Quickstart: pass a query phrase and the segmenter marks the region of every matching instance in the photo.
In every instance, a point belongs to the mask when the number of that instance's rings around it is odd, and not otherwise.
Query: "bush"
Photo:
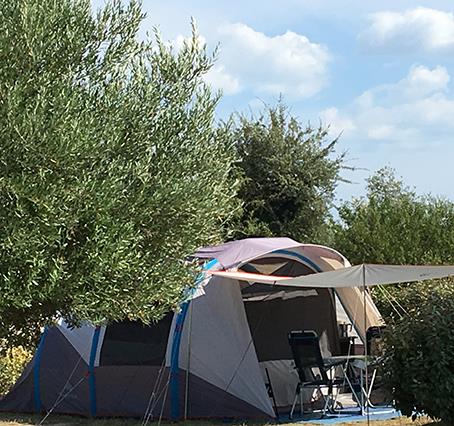
[[[26,364],[30,361],[32,356],[30,352],[20,346],[7,349],[0,358],[0,395],[6,394],[11,387],[16,381],[22,372]]]
[[[454,281],[447,280],[435,282],[424,282],[399,289],[401,304],[406,307],[407,314],[400,318],[393,318],[388,324],[388,331],[386,335],[385,384],[393,390],[397,407],[404,415],[416,417],[422,415],[426,415],[446,421],[454,420]]]

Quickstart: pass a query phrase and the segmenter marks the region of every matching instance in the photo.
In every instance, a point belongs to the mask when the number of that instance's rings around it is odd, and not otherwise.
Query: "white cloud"
[[[435,9],[422,7],[415,8],[400,12],[388,11],[377,12],[370,15],[370,23],[367,29],[362,32],[359,37],[361,44],[369,51],[403,53],[420,51],[431,52],[454,50],[454,14]]]
[[[356,128],[352,120],[345,116],[341,115],[338,109],[334,107],[330,108],[326,109],[320,113],[320,117],[324,125],[329,125],[330,129],[330,133],[336,137],[338,135],[343,134],[344,136]]]
[[[288,31],[281,35],[269,36],[241,23],[223,25],[219,27],[216,34],[212,34],[210,38],[220,41],[220,49],[218,61],[206,76],[205,80],[215,89],[221,89],[225,95],[233,95],[244,90],[256,95],[283,95],[291,99],[306,98],[315,95],[328,84],[328,64],[330,60],[330,55],[327,48],[311,41],[303,35]],[[179,34],[170,44],[177,50],[181,49],[183,45],[188,39]],[[198,41],[201,46],[206,44],[206,39],[200,35]]]
[[[350,136],[361,143],[366,141],[387,142],[404,149],[412,149],[440,143],[451,143],[450,135],[454,130],[454,98],[449,96],[448,85],[450,77],[445,67],[438,66],[431,69],[424,66],[418,65],[410,68],[407,76],[396,83],[378,86],[365,91],[346,108],[340,112],[335,108],[331,108],[322,112],[329,124],[331,118],[335,124],[342,118],[343,122],[349,124]],[[326,111],[331,111],[331,115],[327,115]]]
[[[288,30],[283,35],[269,36],[257,31],[242,23],[221,26],[219,33],[221,41],[220,60],[226,72],[238,81],[240,86],[257,94],[285,95],[292,98],[306,98],[314,95],[327,85],[328,79],[328,64],[330,57],[327,47],[311,42],[307,37]]]
[[[205,77],[205,81],[215,90],[222,90],[224,95],[230,95],[238,93],[241,89],[240,85],[239,80],[228,73],[223,65],[215,65],[208,73]]]
[[[406,77],[395,83],[381,85],[366,91],[355,101],[363,108],[370,108],[373,104],[378,104],[382,106],[390,106],[400,103],[415,101],[436,93],[447,92],[450,79],[449,73],[445,67],[441,66],[437,66],[431,69],[421,65],[413,65],[410,69]]]

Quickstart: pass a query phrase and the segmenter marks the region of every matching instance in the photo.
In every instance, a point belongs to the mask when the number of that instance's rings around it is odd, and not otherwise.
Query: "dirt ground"
[[[141,425],[141,421],[136,419],[101,419],[93,420],[75,417],[54,415],[47,418],[44,424],[55,426],[137,426]],[[30,426],[40,424],[41,418],[37,416],[12,414],[0,414],[0,426]],[[410,419],[404,418],[384,421],[370,421],[371,426],[410,426],[437,425],[428,419],[419,419],[414,422]],[[192,421],[184,423],[187,426],[220,426],[224,425],[235,426],[266,426],[265,424],[210,422],[202,422]],[[338,425],[347,426],[366,426],[366,422],[347,422]],[[285,426],[297,425],[293,423],[286,423]],[[149,423],[150,426],[157,426],[157,423]],[[304,423],[305,425],[310,426],[310,423]],[[171,424],[163,422],[162,425]],[[441,426],[439,423],[437,426]]]

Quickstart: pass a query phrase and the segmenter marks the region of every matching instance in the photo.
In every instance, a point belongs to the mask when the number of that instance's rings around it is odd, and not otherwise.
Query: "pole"
[[[368,372],[368,356],[367,325],[367,309],[366,305],[367,301],[366,294],[366,283],[365,270],[365,266],[363,263],[362,268],[362,274],[363,300],[364,320],[365,340],[364,344],[365,364],[365,383],[366,395],[370,394],[369,393]],[[367,396],[365,402],[363,406],[366,410],[367,420],[367,425],[370,426],[369,406],[369,402]]]

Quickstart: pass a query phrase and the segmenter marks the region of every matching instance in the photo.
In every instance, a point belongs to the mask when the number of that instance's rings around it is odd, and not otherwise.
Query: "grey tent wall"
[[[249,328],[238,282],[213,276],[204,287],[205,294],[191,301],[192,309],[184,324],[181,341],[179,368],[190,373],[189,377],[194,376],[220,390],[216,393],[224,396],[206,408],[203,417],[214,417],[228,415],[231,410],[228,401],[236,401],[238,412],[244,412],[240,417],[262,419],[274,417],[274,412],[269,399],[258,362]],[[188,402],[188,418],[195,417],[193,398],[198,397],[189,381]],[[249,405],[249,411],[243,411]]]
[[[88,384],[86,379],[88,366],[73,347],[63,335],[57,327],[51,327],[46,332],[40,348],[15,385],[11,390],[0,402],[0,411],[27,412],[46,412],[53,408],[55,412],[71,414],[88,415],[89,410]],[[66,396],[56,405],[57,399],[61,394]]]

